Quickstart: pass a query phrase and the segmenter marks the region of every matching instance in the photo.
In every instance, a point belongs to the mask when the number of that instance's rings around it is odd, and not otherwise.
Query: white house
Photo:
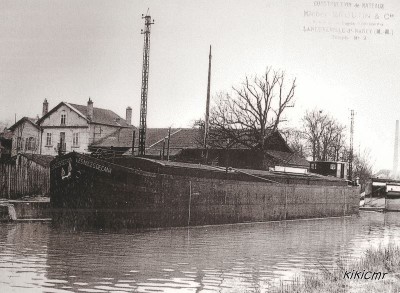
[[[89,151],[89,145],[103,137],[121,128],[131,128],[132,109],[129,106],[126,110],[126,120],[122,118],[111,110],[93,107],[93,101],[89,98],[87,105],[79,105],[65,102],[61,102],[48,112],[48,103],[46,99],[43,104],[43,116],[36,122],[40,130],[40,154],[56,156],[61,148],[61,152],[69,152],[74,151],[84,153]]]

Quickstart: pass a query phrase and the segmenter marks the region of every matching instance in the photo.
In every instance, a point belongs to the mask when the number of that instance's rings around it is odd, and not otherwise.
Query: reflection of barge
[[[388,211],[400,211],[400,182],[398,183],[387,183],[386,188],[386,198],[385,209]]]
[[[53,160],[51,167],[51,200],[54,211],[53,220],[57,223],[68,223],[101,227],[131,227],[138,228],[217,224],[321,217],[342,216],[358,213],[359,199],[359,188],[347,186],[346,181],[340,179],[308,174],[292,174],[254,170],[246,170],[230,172],[209,166],[161,161],[139,158],[131,158],[115,159],[114,163],[75,153],[71,153]]]

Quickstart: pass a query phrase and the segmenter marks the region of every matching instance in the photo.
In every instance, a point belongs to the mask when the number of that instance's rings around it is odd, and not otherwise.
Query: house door
[[[65,152],[66,150],[65,136],[65,132],[60,132],[60,151]]]

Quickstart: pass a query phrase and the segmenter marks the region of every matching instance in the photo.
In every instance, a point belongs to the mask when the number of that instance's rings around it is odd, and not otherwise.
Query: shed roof
[[[32,161],[44,167],[48,167],[50,166],[50,162],[55,158],[54,156],[37,154],[21,153],[22,154],[17,154],[26,157],[27,159]]]

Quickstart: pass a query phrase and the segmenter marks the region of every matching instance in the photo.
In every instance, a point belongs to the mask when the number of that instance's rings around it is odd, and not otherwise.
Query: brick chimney
[[[125,119],[128,124],[131,125],[132,117],[132,108],[128,106],[126,109],[126,119]]]
[[[90,97],[89,98],[89,99],[87,103],[87,117],[89,120],[93,120],[93,103]]]
[[[43,116],[48,113],[48,102],[46,98],[43,103],[42,113],[42,117]]]

